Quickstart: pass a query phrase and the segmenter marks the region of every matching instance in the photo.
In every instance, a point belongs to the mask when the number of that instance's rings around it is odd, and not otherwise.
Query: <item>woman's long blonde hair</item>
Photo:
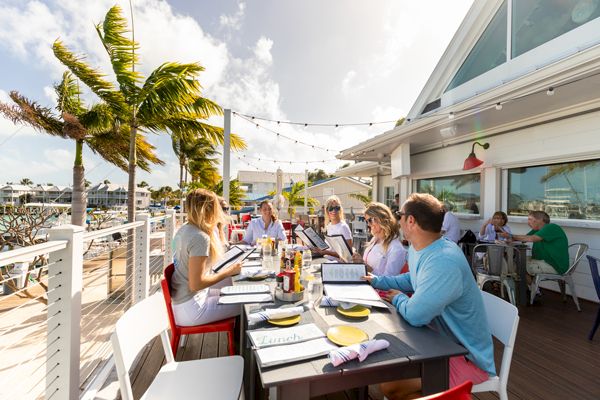
[[[367,205],[365,212],[365,217],[372,217],[376,219],[384,233],[383,249],[387,252],[388,247],[391,242],[399,238],[400,230],[395,218],[392,213],[389,207],[382,203],[376,202],[372,202]],[[374,236],[370,244],[374,244],[377,239]]]
[[[210,237],[210,242],[209,255],[212,260],[216,260],[222,254],[223,250],[221,243],[224,243],[224,234],[222,229],[217,228],[227,223],[218,198],[214,192],[204,189],[196,189],[191,191],[187,194],[185,207],[187,214],[187,221],[200,229]]]
[[[329,216],[329,212],[328,210],[329,206],[335,203],[340,207],[338,214],[340,218],[340,221],[345,221],[344,211],[340,200],[338,196],[334,195],[332,195],[326,200],[325,205],[325,225],[328,225],[330,222]]]

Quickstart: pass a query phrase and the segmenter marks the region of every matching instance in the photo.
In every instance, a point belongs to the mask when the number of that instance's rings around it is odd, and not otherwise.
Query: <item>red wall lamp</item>
[[[474,142],[472,148],[471,152],[468,157],[464,160],[463,170],[469,170],[477,167],[484,163],[483,162],[483,161],[477,158],[474,152],[474,148],[476,144],[477,145],[481,146],[485,149],[488,149],[490,145],[487,143],[482,144],[478,142]]]

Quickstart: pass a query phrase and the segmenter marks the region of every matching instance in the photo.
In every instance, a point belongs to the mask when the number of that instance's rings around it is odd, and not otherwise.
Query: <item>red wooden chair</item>
[[[454,388],[435,394],[420,398],[419,400],[471,400],[471,390],[473,385],[471,381],[467,381],[459,385],[454,387]]]
[[[164,277],[161,281],[162,291],[167,307],[169,322],[171,329],[171,346],[173,354],[176,355],[181,335],[197,334],[215,332],[227,332],[228,337],[229,355],[235,355],[234,335],[235,327],[235,317],[230,318],[203,325],[189,326],[178,326],[175,322],[171,301],[170,289],[172,276],[174,272],[174,264],[170,264],[164,271]]]

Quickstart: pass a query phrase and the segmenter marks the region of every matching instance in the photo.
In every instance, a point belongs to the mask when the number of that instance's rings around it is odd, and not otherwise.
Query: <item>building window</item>
[[[593,160],[529,167],[508,169],[508,214],[516,216],[526,216],[529,211],[537,210],[547,212],[551,218],[567,219],[600,220],[600,159]]]
[[[562,1],[520,0],[513,1],[512,8],[512,58],[516,57],[574,29],[600,16],[599,0]]]
[[[506,62],[507,24],[507,5],[505,0],[495,15],[453,78],[446,90],[446,92]]]
[[[387,186],[385,187],[384,188],[384,204],[389,207],[391,207],[394,202],[394,195],[395,195],[393,186]]]
[[[461,175],[417,180],[416,191],[420,193],[427,193],[431,194],[450,207],[452,212],[471,214],[479,214],[480,198],[480,174],[467,174]]]
[[[249,193],[253,193],[253,184],[251,183],[247,183],[243,185],[246,187],[246,192]]]

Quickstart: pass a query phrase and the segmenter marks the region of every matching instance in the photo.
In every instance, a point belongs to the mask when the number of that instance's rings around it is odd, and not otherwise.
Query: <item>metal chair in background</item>
[[[507,291],[509,300],[511,304],[516,305],[515,285],[516,267],[514,261],[513,249],[509,246],[501,244],[496,244],[486,243],[477,245],[473,248],[472,259],[472,266],[479,288],[483,290],[485,283],[494,281],[500,283],[501,295],[504,298],[504,287]],[[484,253],[483,259],[479,259],[480,253]]]
[[[569,246],[569,253],[575,252],[573,260],[568,269],[564,274],[552,274],[544,273],[536,274],[532,283],[531,291],[530,304],[533,304],[540,283],[547,280],[556,281],[559,285],[563,300],[566,301],[566,295],[565,284],[568,285],[573,299],[579,312],[581,310],[576,292],[576,288],[572,276],[580,261],[588,249],[588,245],[583,243],[574,243]]]
[[[587,258],[589,262],[592,277],[597,295],[600,300],[600,277],[598,269],[598,264],[600,261],[598,258],[588,255],[587,254]],[[600,324],[600,308],[599,306],[595,321],[595,322],[592,328],[588,337],[589,340],[592,340],[594,335]]]

